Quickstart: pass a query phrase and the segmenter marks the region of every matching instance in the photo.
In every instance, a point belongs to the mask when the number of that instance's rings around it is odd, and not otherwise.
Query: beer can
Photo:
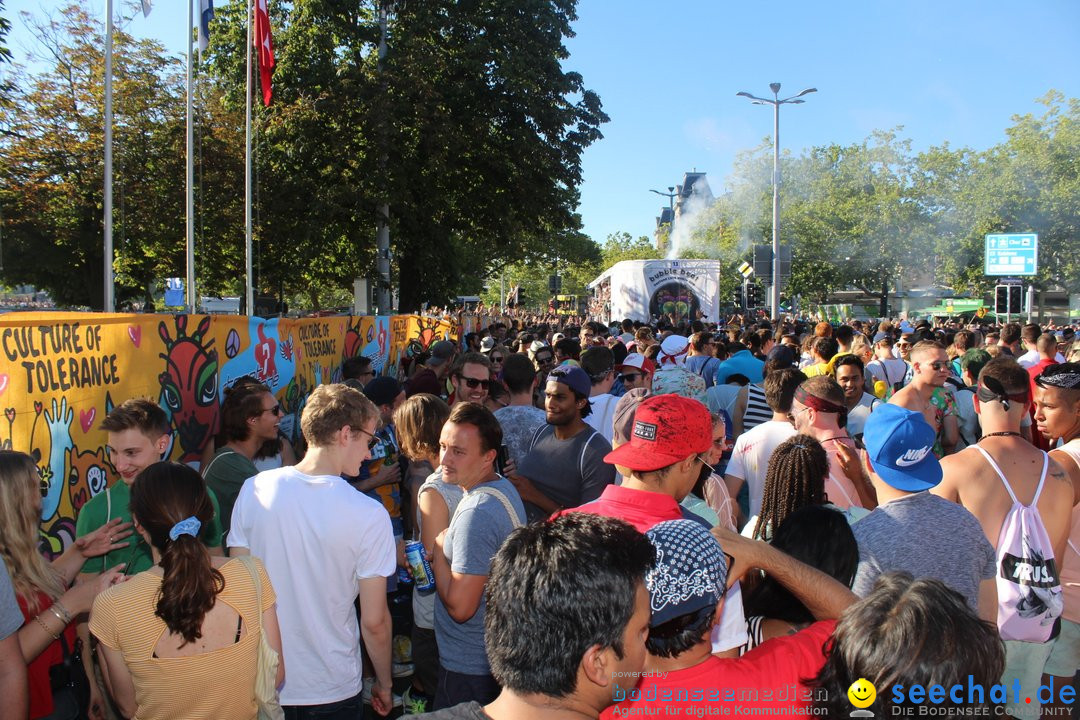
[[[422,591],[429,591],[435,588],[435,579],[423,545],[421,541],[415,540],[407,543],[405,547],[406,560],[411,570],[416,589]]]

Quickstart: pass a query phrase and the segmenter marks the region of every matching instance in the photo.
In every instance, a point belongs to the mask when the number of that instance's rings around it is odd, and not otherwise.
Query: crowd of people
[[[132,397],[101,422],[117,481],[80,510],[73,543],[50,563],[38,548],[41,483],[33,457],[0,450],[0,715],[21,718],[361,718],[367,711],[477,720],[775,714],[892,716],[989,714],[991,708],[1022,718],[1070,713],[1080,648],[1080,347],[1071,328],[910,323],[692,322],[562,324],[508,317],[455,341],[439,339],[407,367],[378,369],[364,356],[342,362],[342,382],[315,387],[300,416],[303,441],[294,448],[280,434],[281,406],[268,387],[248,378],[224,390],[219,433],[196,468],[162,460],[171,432],[165,412],[151,400]]]

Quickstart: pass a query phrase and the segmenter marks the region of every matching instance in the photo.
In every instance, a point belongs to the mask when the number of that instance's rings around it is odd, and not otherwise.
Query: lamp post
[[[667,194],[663,192],[653,189],[649,191],[668,198],[669,200],[669,209],[673,212],[673,198],[678,194],[674,192],[674,186],[669,186]]]
[[[667,252],[666,245],[670,244],[671,234],[674,228],[674,222],[675,220],[673,202],[674,197],[678,195],[675,191],[675,186],[668,186],[668,192],[666,193],[650,188],[650,192],[669,198],[669,210],[671,215],[668,230],[668,241],[665,245],[665,247],[661,247],[660,230],[660,226],[657,227],[656,236],[657,249],[662,252]]]
[[[781,83],[771,83],[769,87],[774,95],[774,99],[760,98],[744,91],[736,94],[750,99],[753,104],[774,106],[774,130],[773,137],[774,143],[772,249],[772,284],[770,299],[773,316],[779,319],[780,277],[780,236],[779,232],[780,216],[779,193],[780,179],[779,156],[779,109],[781,104],[800,104],[804,102],[801,97],[816,91],[816,88],[808,88],[789,98],[779,99],[778,94],[781,87]]]

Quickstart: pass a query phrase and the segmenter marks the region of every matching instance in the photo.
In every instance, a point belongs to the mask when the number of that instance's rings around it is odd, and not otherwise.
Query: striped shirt
[[[163,578],[152,571],[143,572],[97,596],[88,627],[102,644],[121,653],[134,682],[137,711],[133,720],[158,720],[190,718],[222,718],[254,720],[258,713],[254,695],[262,612],[274,605],[276,597],[265,570],[259,562],[259,574],[262,584],[262,609],[256,609],[256,594],[251,575],[241,560],[233,559],[219,568],[225,580],[225,587],[217,597],[243,617],[244,634],[238,642],[209,652],[187,657],[153,657],[157,641],[169,631],[163,620],[154,614]]]
[[[773,412],[766,401],[763,387],[752,384],[746,386],[748,391],[746,407],[743,417],[743,433],[747,432],[760,424],[773,419]]]

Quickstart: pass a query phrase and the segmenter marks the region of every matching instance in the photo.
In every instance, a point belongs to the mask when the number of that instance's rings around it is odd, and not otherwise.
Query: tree
[[[28,283],[49,291],[58,304],[102,308],[104,291],[103,274],[103,27],[78,6],[63,7],[58,16],[30,23],[50,66],[34,77],[16,66],[17,86],[11,103],[1,109],[6,132],[0,140],[2,154],[0,201],[6,211],[4,281],[15,284]],[[182,274],[183,260],[183,188],[175,179],[183,176],[183,101],[177,60],[167,57],[158,43],[134,40],[119,27],[114,34],[116,171],[113,182],[118,202],[115,218],[117,302],[148,297],[150,284],[164,276]]]
[[[1080,151],[1080,99],[1066,99],[1058,91],[1051,91],[1039,100],[1047,108],[1043,116],[1015,116],[1006,141],[983,152],[934,148],[918,157],[923,174],[924,198],[928,198],[940,235],[940,252],[949,281],[956,287],[980,294],[996,281],[983,275],[986,233],[1038,232],[1039,236],[1039,272],[1035,282],[1042,287],[1058,285],[1070,292],[1080,291],[1080,185],[1074,162]]]
[[[585,89],[581,77],[560,67],[567,54],[561,40],[570,35],[575,3],[565,0],[400,3],[396,6],[383,70],[377,70],[375,48],[379,35],[374,5],[347,6],[323,0],[271,3],[276,45],[273,105],[258,114],[259,151],[254,161],[263,179],[258,230],[268,255],[308,288],[351,283],[352,277],[369,275],[374,264],[375,212],[384,201],[391,209],[391,239],[402,309],[417,309],[423,301],[441,303],[456,294],[477,292],[492,269],[521,261],[539,265],[556,256],[577,263],[589,255],[577,213],[581,151],[600,136],[598,126],[607,119],[595,94]],[[211,71],[227,103],[239,103],[243,77],[243,16],[231,6],[220,14],[211,47]]]

